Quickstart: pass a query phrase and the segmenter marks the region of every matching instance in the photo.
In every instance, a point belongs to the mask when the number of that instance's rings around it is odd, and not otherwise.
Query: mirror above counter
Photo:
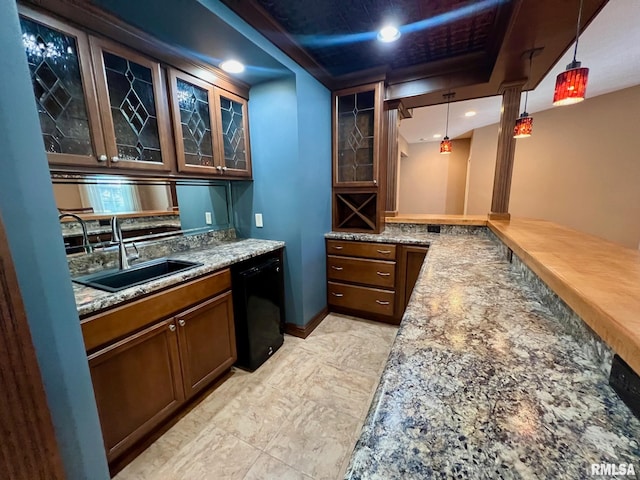
[[[177,235],[187,235],[232,228],[232,208],[229,182],[197,179],[142,178],[129,176],[101,175],[52,174],[52,183],[67,253],[78,253],[111,246],[111,218],[116,216],[121,226],[123,237],[129,241],[143,241]],[[86,228],[86,239],[82,230]]]

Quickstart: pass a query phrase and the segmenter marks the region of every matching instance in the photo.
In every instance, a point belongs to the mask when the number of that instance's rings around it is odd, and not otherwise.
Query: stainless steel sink
[[[126,270],[113,270],[103,271],[88,275],[73,278],[72,280],[77,283],[110,292],[116,292],[133,286],[138,285],[179,272],[203,265],[202,263],[198,263],[181,260],[163,258],[158,259],[138,264]]]

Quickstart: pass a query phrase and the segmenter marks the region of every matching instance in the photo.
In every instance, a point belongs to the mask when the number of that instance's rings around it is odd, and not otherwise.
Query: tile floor
[[[332,314],[305,340],[285,335],[285,343],[274,356],[254,373],[235,370],[232,376],[114,478],[118,480],[209,480],[258,480],[337,479],[343,476],[397,331],[398,327]]]

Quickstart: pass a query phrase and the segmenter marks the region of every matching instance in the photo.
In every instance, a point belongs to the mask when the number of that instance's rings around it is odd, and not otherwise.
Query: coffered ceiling
[[[575,37],[579,0],[262,0],[221,0],[331,89],[384,80],[388,84],[387,99],[404,99],[405,106],[414,107],[442,103],[442,93],[455,88],[458,100],[495,95],[504,82],[521,80],[527,77],[528,58],[524,52],[533,48],[544,48],[537,57],[526,88],[534,88],[571,44]],[[376,38],[378,30],[388,22],[398,26],[402,36],[394,43],[381,43]],[[587,25],[608,0],[584,0],[581,26]]]

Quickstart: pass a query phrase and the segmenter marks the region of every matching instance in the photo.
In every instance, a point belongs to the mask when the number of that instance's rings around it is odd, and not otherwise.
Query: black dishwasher
[[[284,322],[282,250],[265,255],[232,266],[232,279],[236,344],[238,357],[236,366],[253,372],[268,359],[283,343]]]

